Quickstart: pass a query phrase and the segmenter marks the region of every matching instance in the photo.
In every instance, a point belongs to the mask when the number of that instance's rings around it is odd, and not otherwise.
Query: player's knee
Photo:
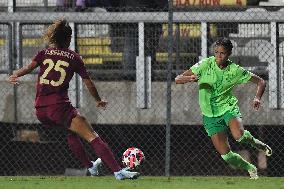
[[[86,122],[86,118],[84,116],[78,115],[76,117],[77,122]]]
[[[242,137],[244,133],[244,131],[240,130],[239,132],[232,134],[233,138],[237,141],[239,141]]]

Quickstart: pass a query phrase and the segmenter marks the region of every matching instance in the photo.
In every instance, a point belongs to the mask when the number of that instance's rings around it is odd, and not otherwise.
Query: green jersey
[[[229,110],[231,110],[236,107],[238,102],[237,97],[233,96],[232,91],[233,87],[239,84],[246,83],[251,79],[252,73],[246,70],[238,65],[234,63],[230,60],[228,60],[228,66],[224,69],[220,69],[217,64],[214,56],[204,59],[190,68],[194,74],[198,76],[199,94],[199,104],[203,115],[210,117],[217,117],[222,115]]]

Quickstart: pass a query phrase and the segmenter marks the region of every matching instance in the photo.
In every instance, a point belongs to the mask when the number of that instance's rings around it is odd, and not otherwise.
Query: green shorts
[[[229,121],[234,118],[240,118],[242,117],[240,111],[238,107],[235,107],[235,108],[229,111],[225,112],[222,116],[216,117],[208,117],[203,115],[203,124],[205,129],[207,133],[210,137],[215,134],[221,132],[226,131],[228,128]]]

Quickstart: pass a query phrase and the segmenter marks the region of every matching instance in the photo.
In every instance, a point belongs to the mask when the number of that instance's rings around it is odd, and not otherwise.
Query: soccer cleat
[[[96,161],[91,161],[93,165],[92,167],[88,168],[88,170],[91,176],[98,176],[99,175],[99,171],[98,170],[101,165],[102,165],[102,161],[99,157]]]
[[[250,174],[250,179],[255,180],[257,180],[259,178],[257,174],[257,168],[254,166],[252,169],[248,170],[249,176]]]
[[[271,147],[257,139],[254,139],[255,143],[255,148],[257,148],[259,150],[264,152],[266,156],[270,156],[272,155],[272,151]]]
[[[139,173],[137,172],[133,172],[129,171],[126,169],[121,169],[120,171],[116,172],[114,172],[114,175],[117,180],[133,179],[137,179],[139,177]]]

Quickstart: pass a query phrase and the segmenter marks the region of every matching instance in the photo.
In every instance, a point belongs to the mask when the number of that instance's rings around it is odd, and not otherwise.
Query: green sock
[[[233,166],[237,168],[248,170],[255,169],[255,166],[252,164],[243,159],[240,155],[231,151],[224,155],[221,155],[222,158],[228,163]]]
[[[249,131],[245,130],[244,131],[244,132],[240,139],[237,140],[237,142],[244,143],[248,143],[249,144],[254,143],[254,138]]]
[[[249,131],[245,130],[244,131],[244,132],[241,138],[236,141],[240,143],[245,143],[249,144],[253,147],[257,149],[262,149],[264,148],[265,150],[265,144],[259,140],[253,137]]]

